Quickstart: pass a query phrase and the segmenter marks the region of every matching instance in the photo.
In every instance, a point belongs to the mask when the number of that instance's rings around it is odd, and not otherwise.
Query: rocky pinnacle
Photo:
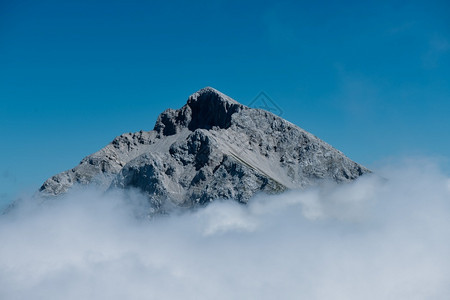
[[[178,110],[168,109],[159,115],[153,130],[120,135],[104,148],[95,153],[84,158],[78,166],[49,178],[40,189],[41,193],[48,195],[56,195],[67,192],[72,186],[94,184],[105,190],[115,188],[125,189],[136,188],[147,195],[152,206],[157,211],[168,204],[177,206],[190,207],[219,199],[232,199],[245,203],[257,192],[276,193],[289,189],[301,189],[328,182],[344,183],[349,182],[370,171],[349,159],[344,154],[318,138],[295,125],[267,111],[248,107],[212,88],[208,87],[198,91],[190,96],[186,104]]]

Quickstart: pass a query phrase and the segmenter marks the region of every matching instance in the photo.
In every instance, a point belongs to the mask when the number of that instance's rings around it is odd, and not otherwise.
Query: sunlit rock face
[[[300,189],[328,182],[349,182],[370,171],[349,159],[344,154],[318,138],[295,125],[267,111],[248,107],[212,88],[207,87],[191,95],[185,105],[177,110],[169,109],[160,114],[152,131],[124,134],[116,138],[106,147],[83,159],[79,165],[72,169],[53,176],[44,183],[40,189],[43,194],[56,195],[67,192],[73,185],[95,184],[105,190],[112,188],[136,188],[147,195],[153,208],[157,211],[167,206],[191,207],[218,199],[232,199],[245,203],[257,192],[276,193],[289,189]]]

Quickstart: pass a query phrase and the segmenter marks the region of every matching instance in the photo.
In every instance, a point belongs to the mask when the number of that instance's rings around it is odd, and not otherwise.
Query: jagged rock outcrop
[[[220,198],[231,198],[244,203],[257,192],[275,193],[289,189],[304,188],[327,181],[340,182],[349,182],[370,171],[362,166],[352,161],[339,151],[316,137],[293,124],[267,111],[247,107],[214,89],[207,87],[190,96],[186,105],[177,110],[169,109],[160,114],[152,131],[124,134],[116,138],[103,149],[83,159],[77,167],[54,176],[47,180],[39,191],[48,195],[57,195],[65,192],[75,184],[95,184],[105,189],[112,188],[136,188],[147,194],[153,207],[158,210],[167,203],[179,206],[188,207],[204,203]]]

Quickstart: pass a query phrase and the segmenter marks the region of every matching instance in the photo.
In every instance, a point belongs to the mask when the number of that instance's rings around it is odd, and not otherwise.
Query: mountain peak
[[[231,121],[231,116],[235,113],[248,108],[226,95],[211,87],[206,87],[191,95],[188,99],[186,105],[177,110],[169,109],[160,114],[153,129],[166,136],[175,134],[183,128],[187,128],[192,131],[199,129],[211,129],[215,127],[222,128],[229,128]]]
[[[215,102],[234,104],[241,104],[235,100],[219,91],[216,89],[208,86],[199,90],[191,95],[188,100],[188,105],[190,104],[189,103],[201,101],[203,104],[208,105],[212,104]]]
[[[344,154],[318,138],[282,118],[264,110],[247,107],[211,87],[207,87],[191,95],[184,106],[177,110],[169,109],[160,114],[153,131],[124,134],[118,137],[103,149],[83,159],[79,165],[74,168],[49,178],[40,189],[44,194],[53,195],[64,193],[75,184],[95,184],[105,189],[112,188],[136,188],[146,194],[155,213],[173,205],[191,207],[218,199],[234,199],[241,202],[245,202],[258,192],[276,193],[289,189],[304,188],[326,182],[349,182],[371,171],[347,158]]]

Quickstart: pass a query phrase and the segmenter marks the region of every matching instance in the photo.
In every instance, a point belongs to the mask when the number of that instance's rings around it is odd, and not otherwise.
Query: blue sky
[[[447,170],[450,151],[450,5],[447,1],[377,1],[371,2],[343,1],[196,1],[24,1],[0,1],[0,127],[2,135],[0,146],[0,203],[6,203],[22,192],[35,190],[50,176],[75,166],[83,157],[100,149],[121,133],[152,129],[157,116],[164,108],[180,108],[191,93],[205,86],[213,86],[244,104],[249,104],[260,91],[265,91],[282,110],[282,117],[313,133],[342,151],[351,158],[369,167],[375,167],[383,161],[408,156],[427,156],[439,159]]]

